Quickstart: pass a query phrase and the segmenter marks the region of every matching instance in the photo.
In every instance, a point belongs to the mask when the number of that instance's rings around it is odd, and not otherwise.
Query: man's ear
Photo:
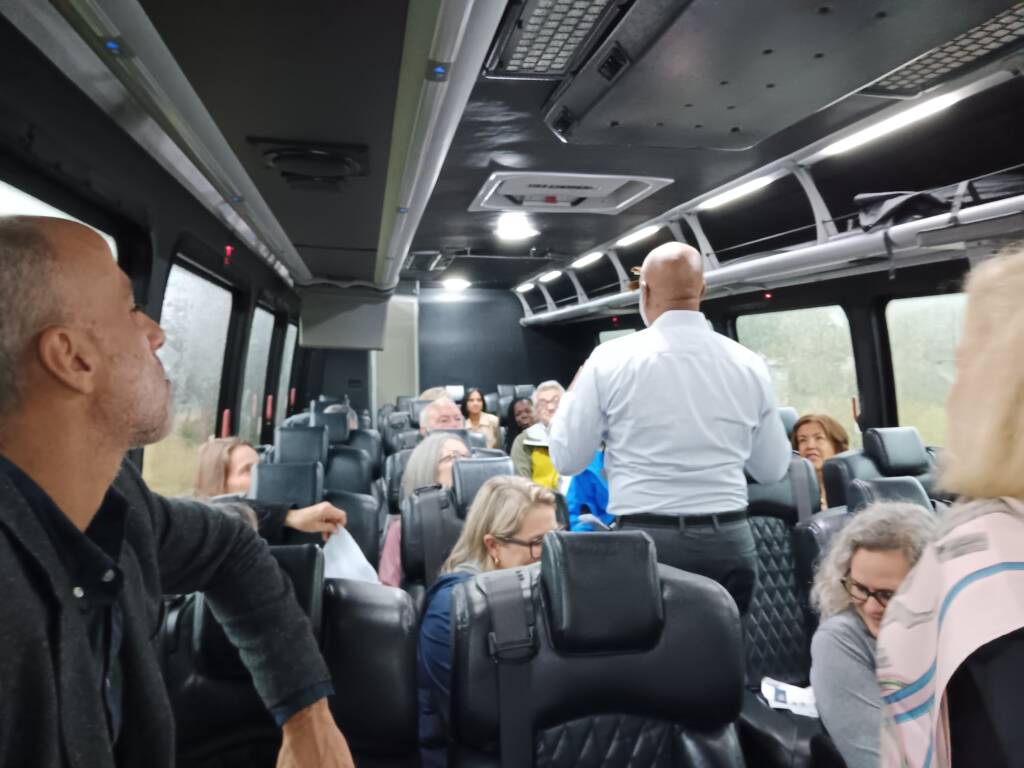
[[[100,357],[96,346],[91,338],[81,331],[63,326],[55,326],[45,329],[39,336],[36,347],[39,361],[44,370],[65,386],[82,394],[89,395],[95,391],[97,374]]]

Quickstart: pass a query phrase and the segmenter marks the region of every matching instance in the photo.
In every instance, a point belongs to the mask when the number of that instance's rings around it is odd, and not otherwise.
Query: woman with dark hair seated
[[[802,457],[810,461],[816,471],[821,497],[821,505],[823,509],[828,507],[823,476],[823,465],[826,460],[849,449],[849,436],[844,427],[832,417],[825,414],[807,414],[800,417],[794,425],[791,438],[793,449]]]
[[[487,448],[499,448],[500,423],[497,416],[485,412],[485,402],[484,395],[480,389],[472,388],[467,391],[462,404],[462,410],[465,421],[465,427],[467,431],[479,433],[485,437]]]
[[[449,557],[441,569],[441,575],[428,594],[419,633],[417,682],[420,714],[420,738],[422,766],[432,768],[447,765],[447,715],[451,664],[451,615],[452,593],[456,585],[482,572],[523,566],[539,561],[544,535],[558,528],[555,511],[555,497],[552,492],[517,476],[497,476],[488,480],[478,492],[467,515],[465,526]]]
[[[519,398],[512,401],[509,406],[506,419],[506,438],[504,447],[505,453],[510,453],[512,445],[520,433],[532,426],[536,421],[532,398]]]
[[[244,495],[249,492],[252,481],[252,469],[259,461],[259,454],[250,444],[237,437],[224,438],[212,438],[201,445],[193,494],[196,498],[207,499],[229,494]],[[259,534],[272,545],[283,541],[283,529],[287,527],[310,533],[321,533],[325,540],[339,525],[346,526],[347,513],[325,501],[302,509],[293,509],[286,505],[266,503],[251,499],[236,500],[254,512]],[[243,517],[251,519],[243,513]]]

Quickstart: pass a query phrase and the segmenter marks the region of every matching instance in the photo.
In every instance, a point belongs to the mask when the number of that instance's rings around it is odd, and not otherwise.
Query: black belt
[[[716,526],[747,519],[747,510],[703,515],[668,515],[646,514],[634,514],[618,517],[619,527],[629,527],[634,526],[682,529],[693,526]]]

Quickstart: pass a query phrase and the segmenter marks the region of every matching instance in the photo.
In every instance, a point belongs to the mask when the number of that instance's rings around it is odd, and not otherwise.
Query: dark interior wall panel
[[[360,350],[323,350],[322,393],[342,397],[348,394],[351,404],[358,410],[369,409],[369,352]]]
[[[434,289],[422,289],[419,303],[419,339],[420,381],[422,387],[453,383],[479,386],[488,392],[494,392],[498,383],[534,383],[553,378],[567,385],[593,348],[593,334],[574,325],[537,329],[525,329],[519,325],[523,307],[511,292],[502,290],[470,289],[457,295]]]

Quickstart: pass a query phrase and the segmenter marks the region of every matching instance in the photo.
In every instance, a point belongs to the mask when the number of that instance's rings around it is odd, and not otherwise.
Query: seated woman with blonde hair
[[[885,704],[882,754],[883,766],[983,766],[993,768],[1024,765],[1024,729],[1020,726],[1024,702],[1024,526],[1024,323],[1024,251],[977,265],[967,279],[963,332],[957,349],[955,376],[947,401],[948,445],[941,462],[940,487],[961,497],[943,516],[937,536],[891,604],[879,637],[879,679]]]
[[[822,722],[849,768],[876,768],[879,763],[879,739],[882,701],[875,674],[876,639],[888,603],[910,570],[918,560],[934,532],[933,513],[917,506],[899,503],[878,503],[859,512],[834,539],[817,570],[812,591],[812,605],[819,611],[821,623],[814,635],[811,646],[812,665],[810,677]]]
[[[835,419],[829,415],[812,413],[801,416],[794,425],[791,437],[793,449],[802,457],[810,461],[816,471],[821,497],[821,505],[824,510],[828,505],[823,477],[823,465],[826,460],[849,449],[849,436],[845,428]]]
[[[237,437],[224,438],[212,438],[201,445],[193,494],[196,498],[209,499],[225,495],[248,495],[252,481],[252,469],[259,461],[259,454],[250,444]],[[253,511],[259,534],[272,545],[283,542],[283,532],[286,527],[305,532],[322,534],[325,540],[339,526],[347,525],[347,513],[326,501],[301,509],[292,508],[286,505],[266,503],[251,499],[233,500],[248,507]],[[247,519],[251,519],[247,514],[241,513]]]
[[[449,682],[451,663],[451,615],[452,593],[456,585],[482,572],[524,566],[539,561],[544,535],[558,529],[555,510],[555,497],[552,492],[518,476],[500,476],[489,479],[478,492],[467,515],[465,526],[450,556],[442,567],[441,576],[428,593],[419,635],[417,683],[420,713],[420,738],[422,765],[426,768],[447,765],[447,725],[445,717],[448,710]]]

